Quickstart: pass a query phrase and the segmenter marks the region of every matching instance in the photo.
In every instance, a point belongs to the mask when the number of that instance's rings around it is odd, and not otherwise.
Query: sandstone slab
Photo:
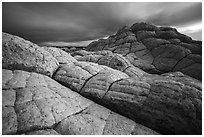
[[[10,78],[11,80],[21,76],[27,82],[24,84],[19,84],[19,86],[14,83],[10,83],[9,89],[4,87],[9,82],[8,77],[3,77],[4,84],[3,87],[3,98],[4,98],[2,106],[3,110],[2,111],[2,126],[3,134],[15,134],[38,135],[52,135],[67,134],[65,135],[75,134],[79,135],[80,134],[96,134],[107,134],[104,130],[108,128],[110,132],[108,134],[115,134],[113,130],[120,131],[121,128],[126,122],[131,121],[132,127],[131,129],[125,128],[124,127],[123,132],[118,132],[118,134],[130,134],[134,131],[140,134],[146,133],[147,130],[149,134],[158,134],[150,129],[141,125],[136,127],[136,123],[125,117],[123,117],[122,123],[120,122],[122,116],[87,99],[65,87],[61,85],[52,79],[47,76],[32,72],[20,71],[19,69],[17,74],[16,71],[3,69],[3,73],[7,74],[11,74]],[[111,123],[115,123],[115,122],[119,125],[113,129],[109,128]],[[42,83],[37,82],[32,84],[32,81],[37,81],[41,79]],[[113,113],[115,120],[111,120]],[[19,83],[18,78],[15,82]]]

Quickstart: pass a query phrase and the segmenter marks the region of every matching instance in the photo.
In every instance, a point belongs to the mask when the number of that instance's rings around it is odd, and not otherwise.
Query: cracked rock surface
[[[86,49],[88,51],[95,51],[108,50],[114,53],[118,53],[122,55],[128,59],[133,65],[140,68],[145,71],[149,73],[155,74],[160,74],[175,71],[179,71],[185,74],[195,78],[201,80],[202,64],[201,62],[202,58],[202,42],[193,40],[189,37],[185,35],[178,32],[175,28],[167,27],[157,27],[153,25],[145,23],[135,23],[130,27],[126,26],[120,29],[116,34],[111,36],[107,39],[102,39],[93,42],[88,45]]]
[[[19,70],[11,70],[3,69],[2,73],[4,74],[2,79],[3,81],[3,89],[2,93],[3,97],[2,104],[2,123],[3,121],[2,128],[3,134],[10,134],[45,135],[52,134],[50,135],[67,134],[90,134],[96,134],[100,135],[105,134],[158,134],[158,133],[131,120],[97,104],[92,101],[87,99],[83,97],[77,93],[61,85],[57,82],[47,76],[41,74]]]
[[[181,134],[202,134],[202,90],[201,73],[202,63],[201,42],[192,40],[190,37],[179,33],[176,29],[168,27],[158,27],[144,23],[137,23],[130,27],[124,27],[115,34],[106,39],[93,42],[88,46],[86,50],[77,51],[69,54],[57,48],[49,47],[41,47],[23,39],[3,32],[2,50],[2,113],[2,134],[8,134],[33,135],[120,135],[130,135]]]
[[[122,55],[115,53],[110,52],[112,51],[104,50],[96,52],[91,52],[89,53],[84,51],[83,49],[72,54],[78,61],[82,62],[93,62],[98,64],[101,65],[107,66],[116,70],[122,71],[123,72],[127,74],[128,76],[138,78],[142,77],[142,75],[146,73],[146,72],[138,68],[131,64],[129,60],[128,60],[124,57]],[[86,63],[88,64],[90,63]]]
[[[135,121],[156,131],[163,134],[201,134],[201,115],[202,93],[201,95],[202,85],[200,81],[185,75],[180,72],[166,73],[162,75],[154,75],[143,72],[139,77],[132,77],[125,73],[102,65],[98,65],[91,62],[79,62],[72,65],[74,66],[66,65],[60,67],[53,77],[55,80],[88,98],[112,110],[130,118]]]
[[[35,44],[16,36],[11,35],[3,32],[2,35],[2,68],[15,70],[16,69],[26,70],[27,71],[40,73],[46,75],[51,76],[58,67],[59,64],[57,60],[48,52],[41,47]]]
[[[55,58],[56,58],[56,59],[59,63],[60,64],[73,64],[71,63],[78,61],[74,58],[69,54],[68,55],[65,51],[58,49],[60,48],[50,47],[42,47],[47,51]]]

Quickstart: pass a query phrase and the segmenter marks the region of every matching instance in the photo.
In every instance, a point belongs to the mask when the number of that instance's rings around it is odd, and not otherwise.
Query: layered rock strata
[[[114,35],[105,40],[101,40],[91,43],[87,48],[88,51],[79,51],[75,52],[71,55],[59,49],[50,47],[41,47],[23,39],[3,32],[2,51],[2,68],[2,127],[3,134],[51,134],[55,135],[60,134],[138,134],[202,134],[202,106],[201,59],[201,43],[193,40],[189,37],[179,33],[176,29],[165,27],[158,27],[144,23],[137,23],[130,27],[125,27],[121,29]]]
[[[161,74],[169,72],[174,72],[179,71],[190,76],[195,78],[201,80],[202,64],[202,42],[193,40],[189,37],[185,35],[178,32],[175,28],[167,27],[157,27],[153,25],[145,23],[135,23],[130,27],[126,26],[120,29],[116,34],[111,36],[107,39],[102,39],[95,41],[88,45],[86,49],[88,51],[95,51],[108,50],[122,55],[128,59],[133,65],[140,68],[149,73],[155,74]]]

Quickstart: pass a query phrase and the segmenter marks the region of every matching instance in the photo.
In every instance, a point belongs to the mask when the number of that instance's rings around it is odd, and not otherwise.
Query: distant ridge
[[[86,49],[88,51],[95,51],[108,50],[114,53],[122,54],[124,56],[133,64],[138,67],[150,73],[155,73],[160,74],[173,71],[181,71],[181,72],[197,79],[201,80],[202,76],[202,41],[193,40],[192,38],[182,33],[178,32],[176,28],[168,27],[158,27],[154,25],[142,22],[140,23],[134,23],[131,27],[125,26],[118,30],[115,34],[108,37],[108,39],[102,39],[93,42],[88,45]]]

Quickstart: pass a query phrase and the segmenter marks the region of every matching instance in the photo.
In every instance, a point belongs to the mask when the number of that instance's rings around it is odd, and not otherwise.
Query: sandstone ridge
[[[183,34],[179,33],[175,28],[167,27],[158,27],[150,24],[144,23],[134,23],[131,27],[125,26],[119,30],[115,35],[110,36],[106,39],[101,39],[97,41],[90,43],[86,49],[88,51],[96,51],[107,50],[123,55],[127,59],[135,66],[140,68],[145,71],[149,73],[155,74],[160,74],[170,72],[180,71],[181,72],[197,79],[201,80],[202,65],[202,42],[198,41],[192,40],[192,38]]]
[[[175,29],[167,27],[158,27],[144,23],[137,23],[130,27],[124,27],[115,34],[107,39],[91,43],[86,50],[77,51],[70,54],[60,49],[51,47],[42,47],[18,37],[3,32],[2,49],[2,117],[2,128],[3,134],[23,134],[58,135],[62,134],[71,135],[77,134],[98,135],[146,135],[169,134],[202,134],[202,110],[201,55],[201,42],[195,41],[189,37],[180,33]]]

